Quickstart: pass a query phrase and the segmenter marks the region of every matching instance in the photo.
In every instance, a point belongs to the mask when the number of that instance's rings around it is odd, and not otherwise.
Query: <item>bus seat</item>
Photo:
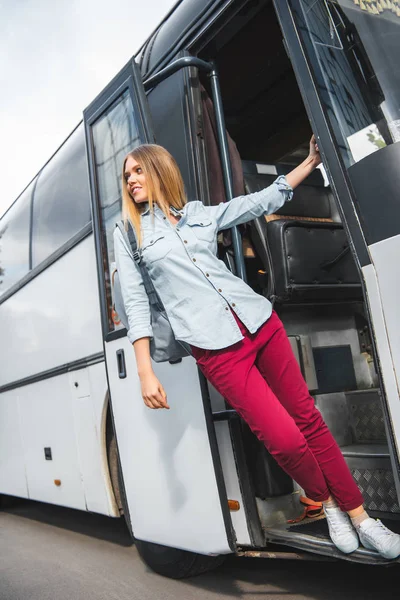
[[[342,224],[333,220],[331,199],[329,188],[325,187],[322,175],[319,170],[315,170],[295,191],[293,199],[278,210],[276,214],[264,216],[251,222],[249,229],[251,241],[263,264],[266,272],[265,294],[279,303],[342,301],[362,299],[362,290],[358,271],[352,256]],[[261,190],[271,184],[279,174],[287,174],[294,166],[281,164],[275,165],[265,165],[249,161],[242,161],[246,192],[251,193]]]

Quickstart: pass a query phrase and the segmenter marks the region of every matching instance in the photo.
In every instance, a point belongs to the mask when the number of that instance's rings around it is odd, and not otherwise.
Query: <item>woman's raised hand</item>
[[[317,166],[322,162],[321,159],[317,142],[314,134],[313,134],[310,141],[309,148],[309,158],[313,160],[314,165]]]
[[[155,375],[153,371],[150,371],[140,377],[141,385],[142,397],[146,406],[152,409],[158,409],[163,408],[168,409],[170,408],[167,401],[167,397],[163,386]]]

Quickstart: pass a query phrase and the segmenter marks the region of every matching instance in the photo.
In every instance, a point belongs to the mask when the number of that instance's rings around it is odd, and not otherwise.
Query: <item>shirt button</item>
[[[210,274],[206,273],[206,277],[209,277],[209,275]]]
[[[230,309],[227,307],[225,307],[225,310],[228,311]]]
[[[166,220],[166,216],[164,216],[163,219]]]
[[[184,240],[184,243],[187,244],[188,243],[187,240]]]
[[[197,259],[193,258],[193,262],[196,262],[196,260]]]
[[[222,292],[222,288],[221,290],[219,287],[218,292]]]
[[[234,303],[232,303],[232,307],[235,307],[237,305]]]

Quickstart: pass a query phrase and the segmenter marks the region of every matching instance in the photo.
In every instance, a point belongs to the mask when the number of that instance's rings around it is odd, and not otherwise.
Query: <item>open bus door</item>
[[[398,306],[400,283],[398,260],[400,253],[400,204],[397,197],[400,184],[400,136],[398,132],[398,121],[388,118],[390,105],[398,104],[398,87],[396,80],[386,76],[391,69],[387,59],[394,60],[400,48],[398,19],[390,13],[370,14],[358,4],[344,0],[316,2],[310,0],[273,1],[283,35],[283,40],[293,68],[313,130],[316,134],[332,189],[336,192],[337,203],[361,277],[373,338],[372,342],[385,400],[383,404],[389,449],[398,499],[400,499],[400,347],[399,339],[400,317]]]
[[[149,410],[143,402],[133,349],[126,336],[126,330],[116,327],[112,320],[111,267],[113,260],[113,233],[116,223],[121,217],[121,182],[123,158],[129,150],[142,143],[155,143],[143,85],[137,65],[132,59],[84,112],[91,185],[93,216],[106,363],[113,419],[119,453],[126,518],[134,537],[138,540],[204,554],[216,555],[229,553],[235,550],[234,535],[228,505],[207,389],[192,357],[187,357],[175,364],[166,363],[154,364],[155,373],[165,387],[171,410]]]

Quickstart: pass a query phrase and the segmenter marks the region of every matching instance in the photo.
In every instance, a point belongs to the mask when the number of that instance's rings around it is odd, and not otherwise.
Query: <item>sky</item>
[[[82,118],[83,110],[139,48],[177,0],[64,0],[0,0],[0,178],[0,217]]]

